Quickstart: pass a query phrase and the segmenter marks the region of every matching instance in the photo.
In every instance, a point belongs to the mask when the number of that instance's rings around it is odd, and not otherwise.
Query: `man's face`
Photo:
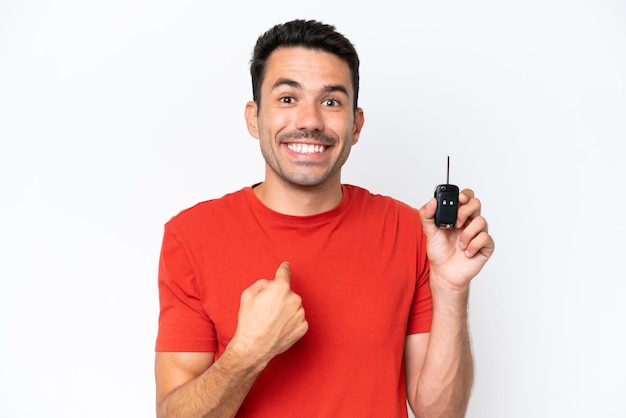
[[[279,181],[298,186],[318,186],[331,183],[339,184],[341,168],[349,156],[351,148],[357,141],[364,120],[362,110],[357,108],[356,115],[353,108],[354,93],[351,82],[351,75],[348,65],[333,54],[299,47],[283,47],[274,51],[268,59],[265,76],[261,88],[260,109],[251,101],[246,108],[246,119],[250,133],[260,140],[261,151],[266,162],[266,182]]]

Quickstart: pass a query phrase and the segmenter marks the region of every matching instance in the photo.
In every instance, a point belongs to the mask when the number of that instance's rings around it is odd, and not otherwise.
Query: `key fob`
[[[448,184],[441,184],[436,187],[434,195],[437,201],[437,208],[435,214],[435,224],[439,227],[445,229],[453,228],[457,219],[459,189],[456,185]]]

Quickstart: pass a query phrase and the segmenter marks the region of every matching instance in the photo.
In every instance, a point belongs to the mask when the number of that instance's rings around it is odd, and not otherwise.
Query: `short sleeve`
[[[186,352],[215,352],[217,347],[215,327],[203,308],[203,303],[201,294],[188,252],[176,235],[166,223],[159,261],[158,280],[159,300],[160,304],[159,325],[155,351]]]
[[[407,335],[428,332],[430,332],[432,320],[432,300],[429,280],[430,268],[426,250],[426,238],[422,235],[418,246],[419,250],[417,256],[417,282],[408,323],[407,331]]]

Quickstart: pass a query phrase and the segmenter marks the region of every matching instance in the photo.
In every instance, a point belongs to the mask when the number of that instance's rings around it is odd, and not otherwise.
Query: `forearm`
[[[469,288],[453,292],[441,291],[434,286],[433,291],[433,317],[428,347],[421,372],[417,383],[412,404],[416,418],[459,418],[465,415],[473,382],[473,361],[468,326],[467,307]]]
[[[220,358],[216,361],[204,372],[199,376],[174,390],[164,398],[157,408],[157,417],[163,418],[234,417],[263,367],[259,365],[248,364],[243,361],[242,357],[231,349],[227,348]]]

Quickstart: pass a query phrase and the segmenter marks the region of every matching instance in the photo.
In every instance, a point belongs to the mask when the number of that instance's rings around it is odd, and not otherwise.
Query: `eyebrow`
[[[280,78],[272,85],[272,90],[282,85],[286,85],[298,89],[303,89],[302,85],[298,82],[294,80],[286,78]],[[325,85],[321,91],[327,93],[338,91],[343,93],[347,96],[350,96],[347,89],[344,85],[339,84],[335,85]]]

